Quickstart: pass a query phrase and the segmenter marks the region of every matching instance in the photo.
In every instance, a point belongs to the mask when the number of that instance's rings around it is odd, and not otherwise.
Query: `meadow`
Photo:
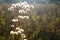
[[[28,40],[60,40],[60,4],[37,4],[33,3],[33,4],[35,8],[33,9],[31,9],[33,10],[27,13],[29,14],[21,14],[24,15],[28,15],[29,17],[29,19],[28,20],[24,19],[22,20],[20,19],[18,23],[16,23],[18,22],[14,23],[11,21],[12,19],[17,17],[19,15],[17,11],[13,12],[12,11],[8,11],[8,9],[11,5],[11,3],[6,4],[8,3],[4,3],[0,4],[0,40],[18,40],[22,40],[21,37],[20,33],[19,35],[14,35],[14,39],[13,38],[11,34],[10,36],[10,31],[16,28],[11,28],[11,26],[13,23],[16,27],[19,26],[25,30],[24,34],[25,32],[27,39]]]

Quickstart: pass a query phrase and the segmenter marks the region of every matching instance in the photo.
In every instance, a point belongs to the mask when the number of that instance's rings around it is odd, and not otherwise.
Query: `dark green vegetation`
[[[17,17],[19,14],[16,12],[12,12],[7,10],[10,5],[11,4],[0,4],[0,40],[12,40],[10,33],[11,29],[12,30],[14,29],[10,27],[11,25],[12,24],[16,24],[18,27],[20,25],[25,31],[25,33],[27,37],[28,40],[60,40],[60,4],[35,4],[34,3],[35,9],[27,14],[28,16],[29,14],[30,18],[29,20],[23,20],[19,22],[22,24],[17,23],[19,24],[15,23],[13,23],[11,21],[12,19]],[[15,40],[20,40],[20,37],[16,35],[15,36]]]

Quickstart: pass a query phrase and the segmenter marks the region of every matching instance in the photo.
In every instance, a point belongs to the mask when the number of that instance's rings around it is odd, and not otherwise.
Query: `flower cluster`
[[[16,31],[14,32],[15,31],[10,31],[10,34],[22,34],[24,31],[24,29],[17,27],[16,26]]]
[[[26,39],[27,40],[26,37],[27,36],[23,33],[24,31],[24,29],[17,27],[16,26],[16,31],[10,31],[10,34],[14,34],[12,35],[17,34],[15,35],[21,34],[21,37],[25,40]]]
[[[14,11],[14,9],[18,8],[23,8],[18,10],[20,11],[17,12],[22,13],[22,12],[25,13],[29,11],[34,8],[34,6],[29,4],[26,2],[18,2],[20,3],[12,4],[10,8],[7,9],[10,11]],[[23,11],[23,9],[24,9],[24,10]]]
[[[19,14],[18,17],[14,19],[12,19],[12,23],[13,21],[14,23],[19,21],[19,19],[29,19],[29,16],[21,16],[20,14],[25,14],[29,12],[29,10],[30,12],[32,8],[33,10],[34,6],[30,4],[29,4],[26,2],[18,2],[20,3],[12,4],[10,8],[8,8],[8,11],[13,11],[14,13],[15,9],[20,8],[17,10]],[[26,37],[26,35],[24,33],[24,29],[18,27],[17,26],[15,31],[10,31],[10,34],[17,34],[15,35],[21,34],[21,37],[24,39],[22,40],[27,40]],[[15,25],[11,25],[11,27],[15,27]]]
[[[18,19],[12,19],[13,22],[18,22]]]
[[[24,19],[26,19],[24,18],[29,19],[29,16],[23,16],[19,15],[18,18]]]

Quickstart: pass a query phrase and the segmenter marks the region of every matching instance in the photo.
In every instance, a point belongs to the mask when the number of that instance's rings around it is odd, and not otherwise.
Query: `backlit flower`
[[[25,34],[21,34],[22,38],[26,38],[26,35]]]
[[[12,7],[16,8],[16,4],[12,4]]]
[[[14,27],[14,25],[11,25],[11,27]]]
[[[17,35],[18,33],[19,32],[15,32],[13,33]]]
[[[20,16],[19,14],[18,18],[24,19],[24,16]]]
[[[24,39],[22,40],[26,40],[28,39]]]
[[[25,0],[24,3],[26,6],[28,4]]]
[[[20,29],[21,32],[24,32],[24,29]]]
[[[26,13],[25,10],[19,10],[19,12],[20,14],[25,13]]]
[[[21,8],[24,8],[25,4],[23,3],[21,3]]]
[[[14,34],[14,32],[12,31],[10,31],[10,34]]]
[[[9,9],[8,7],[8,11],[14,11],[14,7],[10,7]]]
[[[16,4],[17,7],[21,7],[21,4],[19,3]]]
[[[18,19],[12,19],[13,22],[18,22]]]
[[[16,30],[20,30],[19,26],[18,28],[17,26]]]
[[[20,34],[23,33],[19,30],[20,31],[16,31]]]
[[[35,7],[32,5],[30,5],[31,10],[33,8]]]
[[[29,16],[24,16],[24,18],[29,19]]]
[[[25,9],[29,9],[30,8],[29,5],[25,5],[24,8]]]

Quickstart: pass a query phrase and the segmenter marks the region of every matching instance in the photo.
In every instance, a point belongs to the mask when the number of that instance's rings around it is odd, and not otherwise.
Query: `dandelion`
[[[21,34],[22,38],[26,38],[26,35],[25,34]]]
[[[14,32],[12,31],[10,31],[10,34],[14,34]]]
[[[13,25],[11,25],[11,27],[16,27]]]

